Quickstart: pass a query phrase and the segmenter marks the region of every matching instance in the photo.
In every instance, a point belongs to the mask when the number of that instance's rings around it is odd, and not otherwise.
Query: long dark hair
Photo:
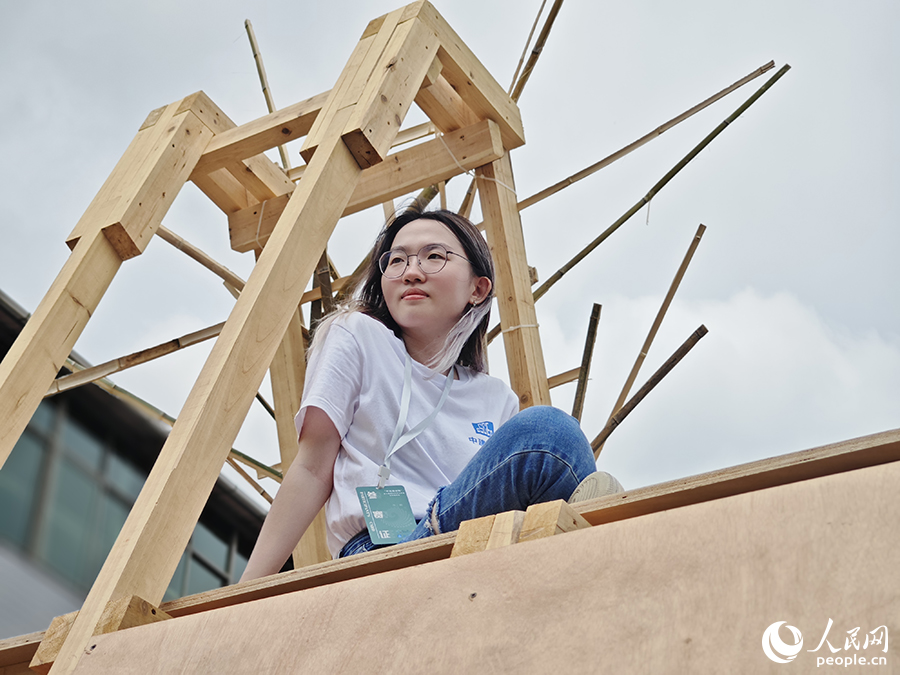
[[[337,312],[360,311],[380,321],[402,339],[402,331],[389,312],[381,286],[382,275],[378,262],[381,255],[392,248],[395,237],[402,228],[411,222],[422,219],[434,220],[446,226],[456,237],[462,245],[475,277],[487,277],[491,282],[491,289],[484,300],[476,306],[470,306],[447,336],[445,343],[428,365],[441,373],[456,363],[479,372],[486,372],[486,344],[485,340],[493,296],[494,272],[493,262],[487,243],[479,230],[465,217],[447,210],[421,212],[407,209],[388,221],[378,236],[369,257],[363,276],[353,294],[354,301]]]

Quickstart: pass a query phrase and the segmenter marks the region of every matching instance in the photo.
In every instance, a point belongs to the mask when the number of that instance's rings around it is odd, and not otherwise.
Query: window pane
[[[198,560],[195,558],[191,558],[186,595],[191,595],[218,588],[225,585],[225,580],[221,577],[210,570]]]
[[[43,462],[44,446],[33,434],[25,431],[16,444],[0,473],[0,529],[0,537],[8,538],[20,547],[25,547],[38,480],[38,476]]]
[[[248,559],[239,553],[236,552],[234,558],[234,566],[231,573],[231,583],[236,583],[238,582],[246,567]]]
[[[202,555],[211,563],[223,571],[227,570],[228,562],[228,545],[217,536],[202,523],[198,522],[193,534],[192,542],[194,550]]]
[[[102,493],[98,495],[99,507],[98,533],[94,544],[88,554],[90,563],[85,572],[84,578],[92,584],[100,570],[120,531],[129,513],[129,509],[116,497],[108,493]]]
[[[64,459],[59,463],[57,477],[50,500],[43,536],[44,541],[42,557],[65,577],[83,587],[91,582],[84,580],[88,550],[91,543],[97,487],[94,481],[68,459]]]
[[[182,590],[185,573],[187,555],[183,554],[174,573],[164,597],[164,602],[182,597]]]
[[[31,419],[29,423],[31,427],[39,430],[45,433],[51,432],[56,411],[55,405],[45,399],[40,404]]]
[[[62,439],[67,452],[79,457],[85,461],[92,468],[99,469],[101,459],[103,453],[102,444],[79,424],[73,420],[67,419],[63,429]]]
[[[145,476],[134,467],[133,465],[117,455],[110,453],[107,459],[106,471],[106,475],[109,481],[118,491],[127,496],[133,501],[136,499],[145,481]]]

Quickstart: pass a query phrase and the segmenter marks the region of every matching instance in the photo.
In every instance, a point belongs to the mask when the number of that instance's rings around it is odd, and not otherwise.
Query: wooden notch
[[[519,542],[530,541],[584,528],[590,527],[590,523],[563,500],[557,500],[529,506],[526,512],[519,536]]]
[[[450,557],[454,557],[482,551],[500,548],[517,543],[526,512],[513,510],[495,515],[491,515],[461,523]]]
[[[172,618],[167,613],[136,596],[127,596],[108,603],[93,635],[106,634],[133,627],[153,623]],[[78,611],[53,618],[29,666],[31,670],[45,675],[49,672],[78,614]]]
[[[499,127],[488,119],[471,126],[446,134],[443,138],[425,142],[391,155],[383,162],[364,171],[349,203],[342,215],[346,216],[395,198],[498,159],[503,153]],[[265,245],[290,197],[286,195],[229,215],[229,231],[232,249],[241,252],[249,251]]]

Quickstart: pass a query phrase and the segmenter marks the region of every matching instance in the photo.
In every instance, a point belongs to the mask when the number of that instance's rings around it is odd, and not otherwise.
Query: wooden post
[[[409,39],[394,40],[394,28],[390,25],[391,38],[383,39],[380,31],[374,35],[391,53],[378,54],[365,87],[350,98],[337,86],[316,121],[315,142],[308,148],[309,164],[275,228],[185,404],[183,410],[69,633],[51,672],[55,675],[71,674],[80,659],[107,604],[125,595],[137,595],[157,603],[162,597],[255,394],[284,337],[320,255],[355,188],[361,173],[360,162],[373,163],[389,148],[399,128],[393,106],[407,110],[432,60],[424,56],[437,50],[437,37],[419,27],[415,16],[396,30]],[[355,52],[340,79],[354,81],[360,67]],[[378,106],[384,90],[394,97],[390,108]],[[353,118],[361,121],[365,129],[353,129]],[[347,147],[352,139],[355,153]]]
[[[177,102],[150,115],[66,242],[74,249],[53,284],[0,365],[0,468],[5,461],[41,400],[62,366],[119,268],[121,262],[142,252],[213,135],[209,128],[189,109],[180,112],[182,102]]]
[[[495,294],[498,300],[511,386],[518,396],[521,408],[537,405],[549,405],[551,401],[530,282],[523,235],[514,190],[514,183],[509,153],[501,158],[476,170],[485,228],[495,265]]]

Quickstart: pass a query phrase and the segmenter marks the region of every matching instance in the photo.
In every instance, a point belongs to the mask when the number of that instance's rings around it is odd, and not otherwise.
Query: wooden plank
[[[389,156],[386,160],[364,171],[351,199],[342,215],[346,216],[452,177],[466,170],[471,170],[502,157],[502,142],[497,125],[488,119],[448,134],[443,138],[425,142]],[[229,231],[232,249],[244,252],[265,244],[290,197],[283,196],[229,215]]]
[[[491,119],[500,126],[505,148],[509,150],[525,144],[524,132],[519,109],[502,87],[493,77],[432,5],[428,2],[418,3],[417,17],[432,29],[440,41],[439,57],[443,66],[442,75],[453,87],[479,119]]]
[[[445,559],[450,556],[457,533],[451,532],[348,557],[227,587],[214,590],[164,603],[161,608],[172,616],[184,616],[278,595],[340,582],[356,578]]]
[[[570,505],[573,509],[593,525],[622,520],[794,483],[893,462],[900,462],[900,429],[898,429],[704,474]],[[453,532],[296,571],[179,599],[160,606],[171,615],[179,616],[295,591],[450,557],[457,533]]]
[[[469,106],[465,103],[453,87],[443,77],[439,77],[431,86],[421,88],[415,99],[416,105],[425,113],[438,129],[444,132],[449,132],[476,123],[479,119]],[[435,61],[440,63],[439,58]]]
[[[160,621],[172,618],[168,614],[135,596],[127,596],[111,603],[107,606],[95,631],[96,636]],[[29,665],[30,669],[43,675],[48,673],[79,612],[71,613],[53,618],[42,642],[37,649]]]
[[[806,642],[792,667],[814,673],[817,658],[830,656],[828,649],[813,653],[830,617],[835,620],[829,640],[838,649],[848,646],[839,638],[857,626],[862,633],[895,624],[900,597],[896,584],[896,538],[891,535],[900,516],[900,463],[780,487],[509,547],[484,555],[470,555],[173,620],[96,638],[97,648],[84,658],[77,672],[98,675],[121,672],[122,665],[153,663],[156,672],[340,672],[377,654],[379,671],[391,672],[463,673],[495,670],[520,673],[662,672],[666,673],[725,672],[782,673],[785,666],[768,661],[760,643],[766,627],[781,620],[801,630]],[[896,657],[872,645],[857,655]]]
[[[27,666],[44,636],[45,631],[40,631],[29,634],[0,639],[0,673],[6,673],[19,672],[12,670],[5,670],[22,665],[26,668],[25,673],[29,673]]]
[[[344,140],[363,169],[383,161],[399,131],[403,121],[436,57],[438,41],[434,33],[424,24],[417,19],[412,20],[398,25],[367,83],[351,116],[345,127]]]
[[[497,297],[511,386],[518,396],[522,408],[534,405],[550,405],[551,402],[525,252],[524,238],[517,208],[513,176],[509,156],[507,152],[503,158],[476,170],[478,189],[481,201],[485,229],[495,264],[495,296]]]
[[[451,552],[449,557],[455,557],[483,551],[487,546],[496,517],[494,514],[466,521],[461,523]]]
[[[105,606],[123,595],[137,595],[155,603],[161,599],[260,384],[274,356],[317,261],[358,180],[360,169],[339,136],[347,119],[339,114],[310,164],[307,175],[295,191],[279,223],[257,263],[180,414],[74,625],[54,665],[54,675],[70,674],[81,657]]]
[[[591,526],[589,522],[564,501],[558,500],[529,506],[526,512],[524,520],[520,526],[519,542],[531,541]]]
[[[0,418],[4,421],[0,427],[0,468],[6,460],[41,400],[55,378],[119,268],[123,260],[98,227],[93,233],[81,236],[58,276],[0,364]]]
[[[572,505],[593,525],[636,517],[641,515],[722,498],[735,495],[817,478],[885,463],[900,461],[900,429],[780,456],[620,493]]]
[[[192,177],[205,174],[227,165],[262,153],[281,144],[304,137],[308,134],[316,117],[321,110],[330,92],[326,91],[310,98],[291,105],[247,123],[217,134],[215,138],[211,141],[196,167]]]
[[[355,105],[366,83],[396,27],[402,13],[402,9],[398,9],[371,22],[355,48],[304,141],[300,154],[308,164],[321,141],[322,134],[341,109]]]

